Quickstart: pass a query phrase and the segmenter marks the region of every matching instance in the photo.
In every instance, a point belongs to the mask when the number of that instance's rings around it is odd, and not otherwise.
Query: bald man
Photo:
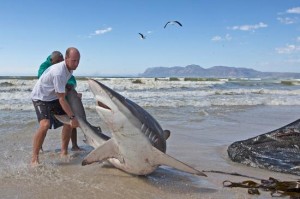
[[[78,127],[79,125],[78,121],[74,115],[65,97],[66,95],[66,86],[68,81],[72,75],[73,71],[77,69],[80,59],[80,54],[77,48],[71,47],[66,50],[65,61],[60,62],[51,66],[44,71],[32,90],[31,97],[34,106],[36,111],[37,117],[39,123],[39,127],[36,132],[33,138],[33,152],[31,161],[31,165],[34,166],[39,165],[39,152],[43,143],[48,130],[50,126],[50,119],[52,114],[62,115],[66,114],[70,119],[70,124],[63,124],[62,133],[61,156],[66,156],[68,153],[68,145],[70,140],[72,129]]]
[[[44,71],[52,65],[53,65],[62,61],[64,61],[64,58],[61,52],[57,51],[53,51],[47,58],[40,66],[38,72],[38,79],[42,75]],[[72,131],[71,138],[72,146],[71,150],[74,151],[79,151],[82,149],[78,146],[77,141],[77,130],[75,127]],[[54,129],[61,127],[63,124],[59,121],[53,116],[51,114],[50,119],[50,125],[49,129],[55,128]],[[66,88],[69,90],[70,89],[75,89],[77,85],[77,83],[75,77],[72,75],[70,79],[68,80]],[[41,146],[41,150],[43,150],[42,148]]]

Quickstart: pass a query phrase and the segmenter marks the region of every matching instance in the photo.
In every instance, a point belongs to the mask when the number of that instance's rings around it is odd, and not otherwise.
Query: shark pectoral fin
[[[118,157],[118,148],[116,144],[115,143],[114,139],[110,139],[87,155],[82,162],[82,166],[96,162],[100,162],[105,160],[109,158],[113,158]]]
[[[158,165],[165,165],[171,167],[172,167],[181,171],[183,171],[189,173],[207,177],[207,175],[200,171],[178,160],[164,153],[153,147],[154,153],[155,151],[156,160],[155,160]]]
[[[56,118],[57,119],[61,122],[65,124],[70,124],[70,118],[66,115],[54,115]]]

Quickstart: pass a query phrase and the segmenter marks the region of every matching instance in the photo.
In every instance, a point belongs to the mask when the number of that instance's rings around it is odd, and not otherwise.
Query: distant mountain
[[[205,69],[198,65],[189,65],[185,67],[176,66],[172,67],[153,67],[146,69],[144,73],[139,74],[140,77],[201,77],[224,78],[300,78],[300,73],[276,72],[261,72],[253,69],[247,68],[243,68],[223,66],[216,66],[209,68]]]

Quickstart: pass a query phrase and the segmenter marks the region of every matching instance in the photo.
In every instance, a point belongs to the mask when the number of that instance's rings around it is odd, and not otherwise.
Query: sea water
[[[233,171],[240,170],[252,174],[256,174],[257,170],[232,163],[227,157],[226,148],[232,142],[252,137],[280,127],[299,118],[300,114],[300,86],[297,80],[265,79],[204,79],[195,79],[187,81],[181,77],[172,82],[170,78],[94,78],[140,105],[156,118],[164,129],[171,129],[171,136],[167,142],[167,153],[180,160],[200,170],[207,170],[211,169]],[[43,146],[44,150],[40,156],[42,166],[34,169],[29,167],[32,148],[32,138],[38,126],[37,120],[30,96],[33,87],[37,80],[33,78],[23,77],[1,77],[0,82],[0,187],[0,198],[137,198],[208,198],[224,194],[224,198],[235,196],[230,190],[223,190],[221,177],[209,178],[205,179],[180,172],[170,168],[162,167],[149,176],[144,178],[135,177],[111,167],[95,164],[82,167],[80,161],[93,149],[83,142],[84,138],[83,134],[78,129],[78,141],[80,146],[85,151],[80,153],[70,152],[70,160],[61,160],[59,154],[61,141],[60,134],[60,129],[49,130]],[[77,91],[83,95],[82,101],[87,113],[87,120],[95,126],[100,126],[106,133],[108,130],[95,112],[95,101],[85,78],[79,78],[77,82]],[[279,174],[259,170],[259,172],[275,175]]]

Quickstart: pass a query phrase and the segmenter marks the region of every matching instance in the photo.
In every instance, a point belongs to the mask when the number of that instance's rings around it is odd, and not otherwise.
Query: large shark
[[[159,165],[165,165],[186,172],[202,176],[206,176],[204,173],[166,154],[166,139],[169,135],[169,131],[164,131],[156,120],[146,111],[137,104],[121,95],[98,81],[90,79],[88,83],[96,101],[96,111],[107,126],[112,136],[110,138],[94,127],[87,122],[82,104],[75,90],[68,94],[68,100],[72,109],[78,120],[81,128],[85,136],[87,144],[92,145],[95,149],[84,158],[82,165],[86,165],[96,162],[108,161],[117,168],[134,175],[146,175],[152,173]],[[68,122],[66,117],[59,117],[60,121]]]

